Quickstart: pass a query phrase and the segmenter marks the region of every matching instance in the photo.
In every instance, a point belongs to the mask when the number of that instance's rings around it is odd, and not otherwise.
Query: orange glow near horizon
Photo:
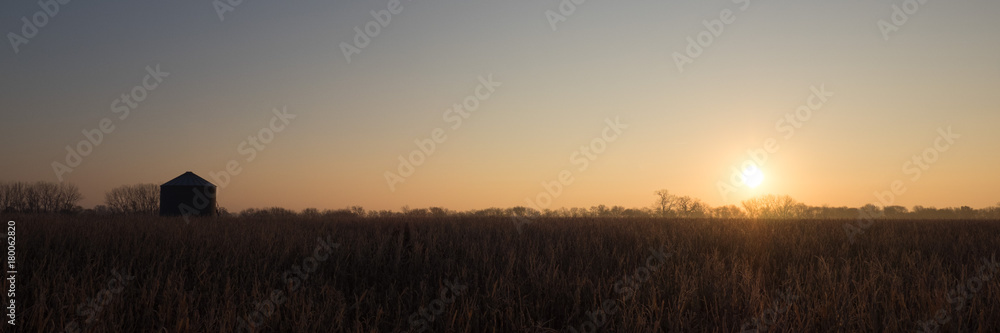
[[[986,207],[1000,203],[1000,131],[995,96],[1000,83],[998,2],[973,2],[926,9],[886,39],[876,23],[893,12],[885,3],[755,3],[692,57],[690,40],[707,30],[702,21],[719,18],[719,3],[589,3],[553,30],[543,14],[551,4],[477,3],[406,3],[405,10],[347,62],[341,43],[354,43],[357,27],[371,20],[369,4],[313,3],[290,7],[260,3],[240,8],[222,22],[204,5],[157,5],[102,23],[62,14],[18,52],[0,52],[4,73],[4,142],[0,181],[58,181],[59,177],[82,188],[84,208],[103,203],[106,191],[121,185],[164,182],[189,170],[219,185],[219,205],[232,211],[264,207],[338,209],[356,205],[379,210],[438,206],[458,210],[537,205],[541,199],[547,208],[607,206],[651,207],[656,189],[697,198],[712,206],[738,205],[741,200],[765,194],[788,195],[805,204],[857,207],[883,201],[891,192],[893,206]],[[67,154],[100,128],[104,118],[113,126],[70,173],[55,171],[54,163],[67,164]],[[123,120],[121,96],[134,94],[142,89],[143,97]],[[127,31],[147,31],[142,39],[119,44]],[[739,169],[750,160],[760,171],[740,176]],[[171,15],[194,18],[184,24],[162,19]],[[146,78],[156,66],[169,75]]]

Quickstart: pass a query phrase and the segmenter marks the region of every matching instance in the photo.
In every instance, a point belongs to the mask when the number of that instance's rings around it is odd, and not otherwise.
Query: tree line
[[[968,206],[942,208],[928,207],[918,205],[910,209],[899,205],[881,207],[873,204],[868,204],[862,207],[850,207],[810,206],[797,201],[786,195],[764,195],[741,201],[740,205],[731,205],[712,207],[695,198],[670,194],[666,189],[654,192],[656,199],[651,212],[653,216],[699,218],[705,217],[716,218],[809,219],[848,219],[857,218],[863,214],[880,218],[911,219],[1000,219],[1000,203],[994,206],[981,209],[974,209]]]
[[[78,188],[74,184],[46,182],[0,182],[0,211],[10,213],[77,213],[83,210],[77,204],[83,197]]]
[[[122,214],[157,214],[159,206],[159,186],[154,184],[143,184],[119,186],[105,193],[105,204],[97,206],[93,209],[85,209],[78,205],[83,196],[76,185],[69,183],[60,183],[39,181],[37,182],[0,182],[0,212],[11,213],[55,213],[70,214],[91,213]]]
[[[136,214],[153,215],[158,213],[159,209],[159,186],[154,184],[137,184],[120,186],[112,189],[105,194],[105,206],[96,206],[95,210],[108,213],[127,214]]]
[[[566,208],[538,210],[522,206],[507,208],[491,208],[463,211],[450,210],[442,207],[412,208],[405,206],[398,210],[367,210],[359,206],[335,210],[304,209],[300,212],[278,207],[259,209],[253,208],[234,213],[223,213],[222,216],[251,217],[280,217],[330,218],[339,217],[372,218],[410,217],[426,218],[455,216],[460,217],[552,217],[575,218],[628,218],[632,217],[681,218],[705,218],[728,219],[744,218],[757,219],[855,219],[865,215],[878,218],[901,219],[991,219],[1000,220],[1000,204],[982,209],[974,209],[967,206],[946,208],[915,206],[911,209],[901,206],[880,207],[871,204],[861,207],[845,207],[811,206],[801,203],[786,195],[765,195],[742,201],[739,205],[710,206],[698,199],[687,196],[676,196],[665,190],[654,192],[655,200],[650,206],[639,208],[599,205],[588,208]]]
[[[440,207],[410,209],[407,205],[399,211],[385,210],[367,210],[359,206],[336,210],[305,209],[300,212],[276,207],[260,209],[254,208],[232,213],[220,207],[219,216],[254,217],[295,217],[318,218],[341,217],[374,218],[401,217],[443,217],[447,216],[486,217],[651,217],[678,218],[720,218],[725,219],[742,218],[765,219],[855,219],[863,214],[880,218],[905,219],[1000,219],[1000,204],[982,209],[974,209],[967,206],[942,208],[915,206],[911,209],[903,206],[890,206],[882,207],[871,204],[861,207],[845,207],[811,206],[801,203],[786,195],[765,195],[742,201],[739,205],[710,206],[697,198],[675,195],[666,190],[654,191],[655,199],[650,206],[638,208],[600,205],[584,208],[580,207],[538,210],[521,206],[509,208],[492,208],[464,211],[455,211]],[[105,203],[90,209],[84,209],[76,204],[83,198],[77,186],[67,183],[37,182],[0,182],[0,211],[11,213],[49,213],[117,215],[157,215],[159,208],[159,186],[154,184],[137,184],[116,187],[105,193]]]

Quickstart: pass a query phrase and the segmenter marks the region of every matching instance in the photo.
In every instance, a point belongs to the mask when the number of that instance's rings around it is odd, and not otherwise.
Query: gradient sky
[[[42,10],[35,1],[8,1],[0,6],[0,29],[6,37],[0,51],[0,130],[0,180],[57,181],[52,162],[65,162],[67,145],[75,145],[104,118],[114,119],[115,128],[64,180],[81,186],[85,208],[101,203],[106,190],[129,183],[163,183],[189,169],[207,178],[235,159],[243,169],[220,192],[219,204],[234,211],[250,207],[339,208],[358,204],[370,209],[440,206],[459,210],[522,205],[565,169],[575,178],[553,202],[550,208],[597,205],[649,206],[658,188],[721,205],[762,193],[786,194],[811,205],[862,206],[899,178],[909,190],[895,201],[901,205],[985,207],[1000,202],[1000,113],[996,91],[1000,85],[1000,1],[929,1],[885,40],[876,22],[890,19],[895,1],[752,1],[745,12],[731,0],[625,1],[587,1],[553,31],[544,12],[558,9],[559,1],[504,1],[402,0],[402,11],[348,64],[340,47],[390,1],[243,1],[221,21],[210,0],[193,2],[136,1],[68,2],[15,54],[8,33],[22,33],[22,19]],[[717,184],[770,137],[779,138],[781,148],[764,163],[764,185],[722,197]],[[417,148],[413,140],[428,138],[434,128],[443,128],[448,137],[413,175],[391,192],[383,174],[397,169],[398,157]],[[737,19],[680,73],[672,57],[725,9],[734,10]],[[158,65],[170,75],[124,120],[117,119],[110,103],[142,82],[148,66]],[[491,75],[503,85],[454,131],[443,118],[444,111],[474,93],[481,76]],[[786,141],[774,123],[807,101],[812,86],[822,86],[836,94]],[[939,128],[950,127],[962,137],[914,182],[903,170],[904,163],[933,145]],[[236,147],[270,123],[274,107],[297,116],[249,163]],[[574,151],[600,137],[608,117],[629,125],[583,172],[569,160]]]

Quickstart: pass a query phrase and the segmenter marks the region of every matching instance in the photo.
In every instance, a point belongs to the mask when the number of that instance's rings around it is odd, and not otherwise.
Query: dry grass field
[[[589,332],[896,332],[908,331],[995,332],[1000,328],[1000,267],[987,262],[1000,259],[1000,223],[979,221],[878,221],[852,244],[848,239],[841,220],[741,220],[622,218],[538,219],[518,232],[509,218],[387,218],[383,219],[237,218],[196,219],[186,225],[181,218],[80,216],[11,216],[19,224],[21,287],[26,303],[22,312],[25,332]]]

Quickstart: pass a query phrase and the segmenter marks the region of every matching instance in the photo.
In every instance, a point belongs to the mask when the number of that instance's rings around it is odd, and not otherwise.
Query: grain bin
[[[192,172],[189,171],[165,183],[160,186],[160,216],[212,216],[216,215],[217,203],[216,197],[217,187],[208,181]]]

